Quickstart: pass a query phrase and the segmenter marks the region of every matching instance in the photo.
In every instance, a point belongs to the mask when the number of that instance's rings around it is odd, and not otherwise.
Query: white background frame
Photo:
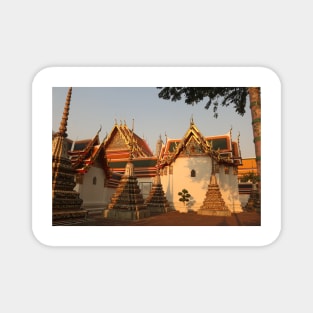
[[[262,67],[52,67],[41,70],[34,78],[32,88],[32,225],[33,233],[40,243],[50,246],[262,246],[270,244],[278,238],[281,230],[281,84],[279,78],[272,70]],[[119,226],[92,226],[76,227],[66,226],[58,227],[52,226],[52,216],[51,179],[52,175],[51,160],[52,107],[52,87],[151,87],[162,86],[215,87],[252,86],[261,87],[262,115],[262,173],[261,226],[241,226],[235,227],[207,226],[178,226],[174,227],[164,226],[135,226],[131,227]]]

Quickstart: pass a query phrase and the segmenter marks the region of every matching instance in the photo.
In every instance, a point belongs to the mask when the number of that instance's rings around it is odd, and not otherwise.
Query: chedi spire
[[[59,130],[59,134],[63,136],[63,137],[67,137],[67,124],[69,112],[71,98],[72,92],[72,88],[71,86],[68,90],[68,91],[65,104],[62,118],[60,124]]]
[[[58,221],[63,220],[68,220],[73,218],[82,217],[86,218],[88,212],[82,209],[81,210],[82,200],[79,196],[79,193],[74,190],[75,184],[75,173],[68,155],[68,142],[66,138],[66,129],[70,103],[72,88],[69,88],[62,118],[60,125],[59,132],[53,137],[52,144],[52,219],[53,225],[57,225]]]

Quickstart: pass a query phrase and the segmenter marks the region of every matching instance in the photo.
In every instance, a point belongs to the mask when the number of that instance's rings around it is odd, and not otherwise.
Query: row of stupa
[[[68,153],[69,148],[66,140],[67,134],[67,125],[72,92],[72,88],[69,88],[67,95],[62,118],[60,124],[59,131],[53,136],[52,153],[52,210],[53,221],[66,218],[87,217],[88,212],[81,208],[82,200],[74,189],[75,185],[75,171],[72,166]],[[152,213],[161,213],[168,212],[170,208],[169,203],[166,198],[161,183],[158,166],[149,196],[144,200],[136,177],[134,173],[134,168],[132,152],[126,165],[124,174],[121,179],[115,192],[112,197],[107,209],[104,212],[104,217],[116,219],[131,219],[131,220],[148,217]],[[206,196],[198,214],[215,215],[230,215],[231,213],[227,208],[223,199],[213,170],[211,177]]]

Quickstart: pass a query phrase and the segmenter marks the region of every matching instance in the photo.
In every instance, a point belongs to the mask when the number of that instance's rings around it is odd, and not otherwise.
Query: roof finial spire
[[[193,125],[194,124],[193,115],[192,113],[190,121],[190,125]]]
[[[240,158],[241,156],[240,141],[239,137],[240,139],[240,132],[238,132],[237,140],[239,155]]]
[[[131,136],[130,149],[131,147],[130,155],[129,159],[132,160],[134,157],[134,119],[132,119],[132,125]]]
[[[68,91],[65,104],[62,118],[59,129],[59,134],[63,136],[63,137],[67,137],[67,132],[66,134],[67,128],[67,123],[69,112],[70,103],[71,99],[72,92],[72,88],[71,86],[68,90]]]

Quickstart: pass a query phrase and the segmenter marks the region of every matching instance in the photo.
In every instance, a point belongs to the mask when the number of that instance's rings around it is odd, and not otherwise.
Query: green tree
[[[260,87],[157,87],[160,89],[159,96],[160,98],[173,101],[179,101],[184,97],[185,103],[192,105],[199,103],[200,101],[207,100],[204,108],[209,109],[212,105],[213,107],[214,118],[218,118],[218,106],[228,106],[232,104],[236,112],[241,115],[245,115],[246,111],[247,98],[249,97],[253,131],[257,168],[257,175],[261,178],[261,102]],[[262,190],[259,182],[258,186],[259,192]]]
[[[178,192],[179,197],[180,195],[179,201],[183,202],[185,207],[187,201],[188,203],[189,201],[189,199],[191,196],[188,191],[189,190],[184,189],[180,192]]]

